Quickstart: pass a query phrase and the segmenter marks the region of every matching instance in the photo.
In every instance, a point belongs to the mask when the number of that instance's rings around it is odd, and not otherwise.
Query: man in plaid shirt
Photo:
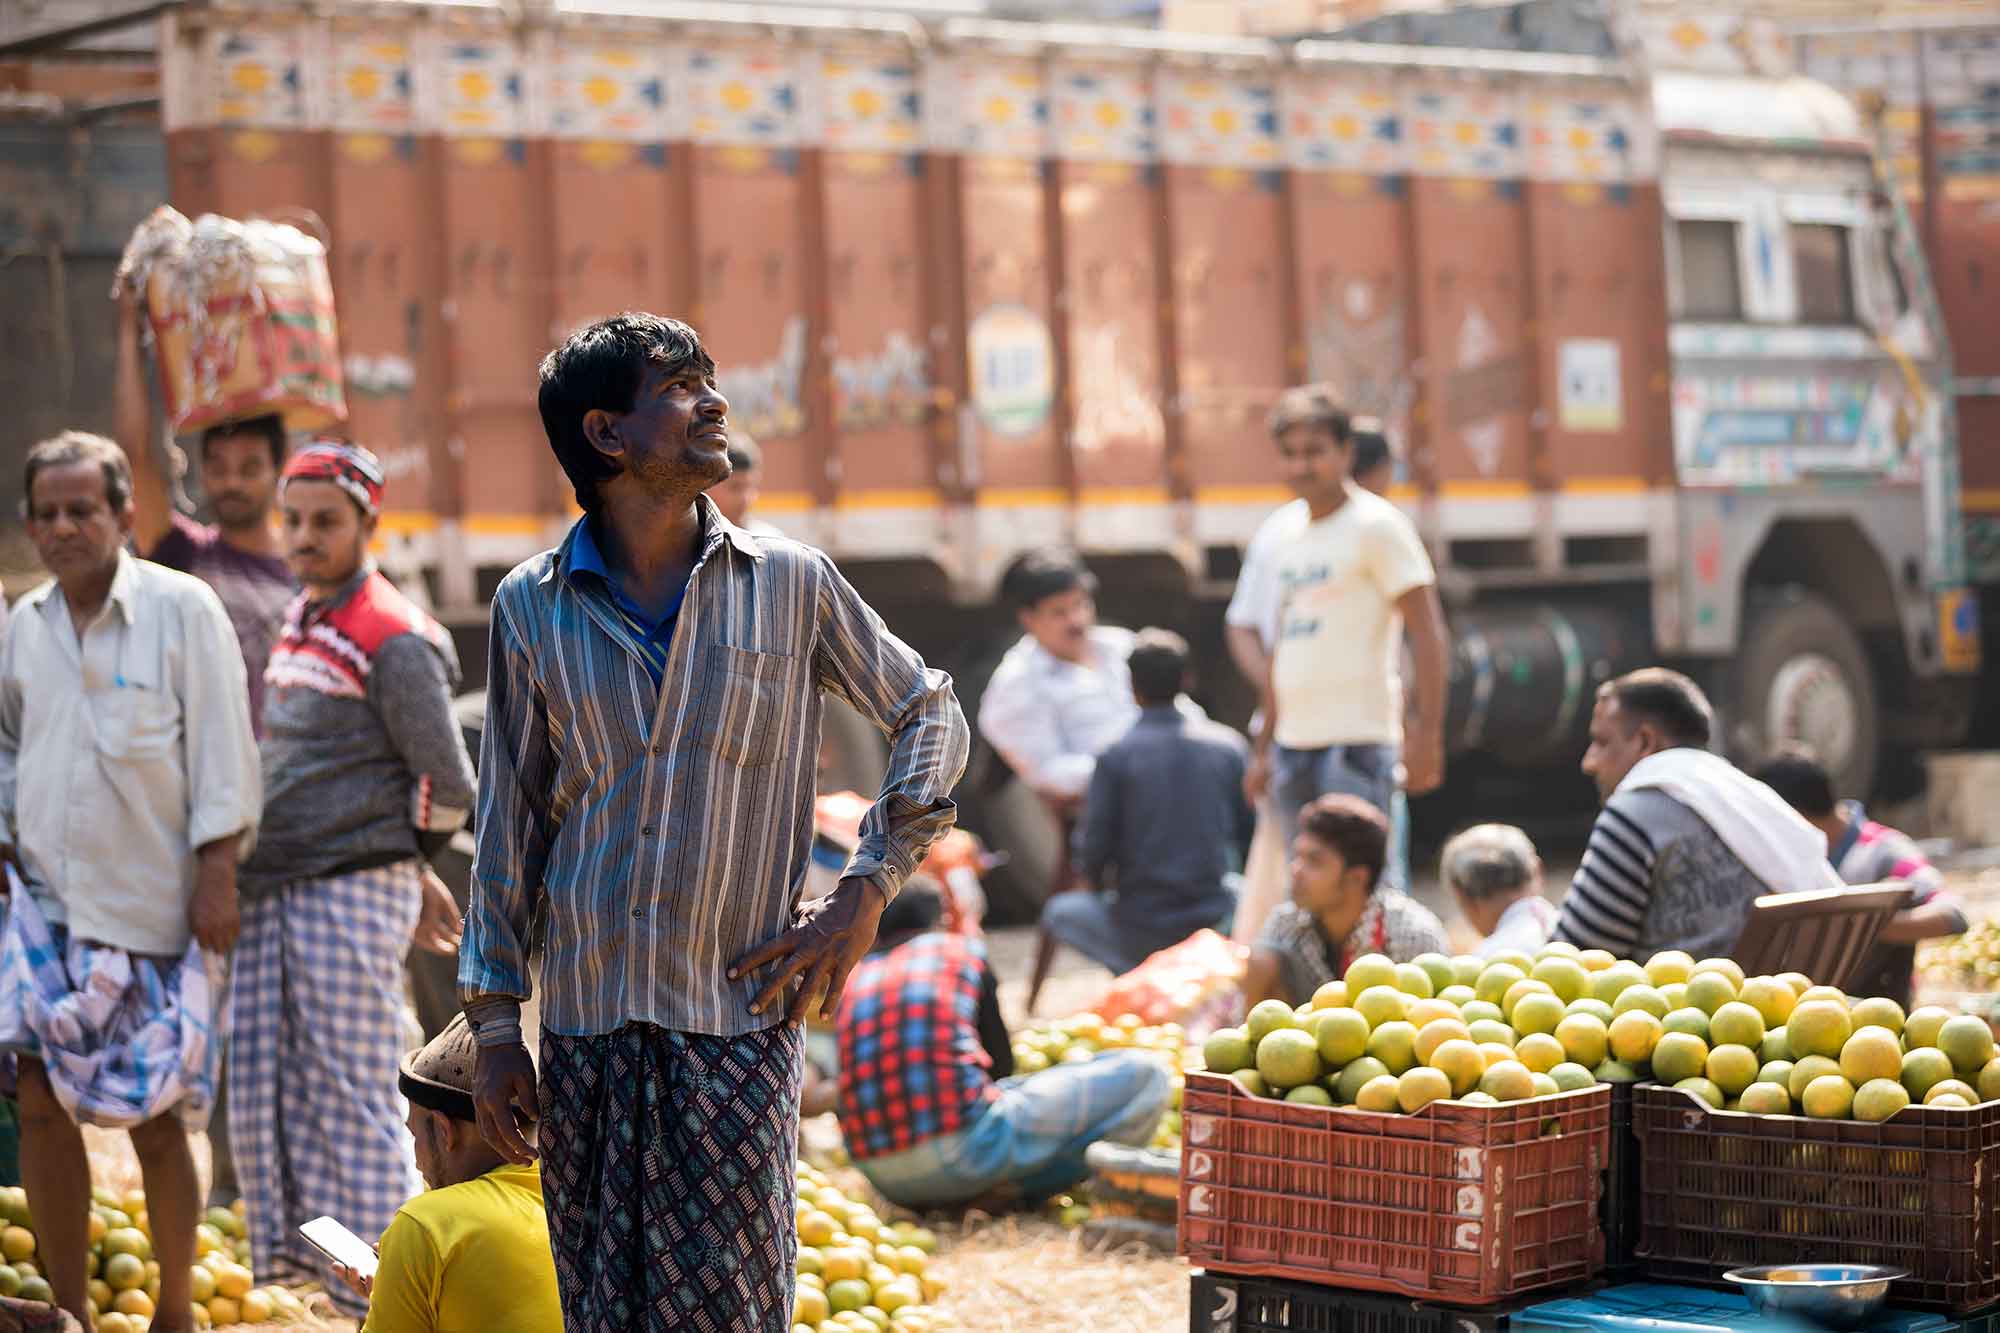
[[[840,1117],[849,1153],[865,1176],[892,1202],[915,1209],[960,1204],[998,1192],[1033,1199],[1062,1191],[1086,1177],[1085,1149],[1100,1139],[1142,1146],[1151,1139],[1170,1090],[1165,1065],[1139,1052],[1110,1052],[1083,1064],[1062,1065],[1031,1076],[1014,1076],[1010,1039],[999,1009],[996,982],[979,940],[939,930],[943,895],[934,883],[919,875],[883,910],[876,946],[847,980],[835,1021],[840,1054]]]

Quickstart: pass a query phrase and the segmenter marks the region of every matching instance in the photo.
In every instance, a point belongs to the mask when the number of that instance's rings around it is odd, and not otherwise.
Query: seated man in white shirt
[[[1556,922],[1557,910],[1545,897],[1542,863],[1530,839],[1521,828],[1503,824],[1482,824],[1467,829],[1448,840],[1440,856],[1440,877],[1452,893],[1464,918],[1484,938],[1476,951],[1481,958],[1512,950],[1533,956],[1546,944]]]
[[[1129,631],[1096,623],[1096,579],[1072,551],[1047,550],[1027,553],[1017,561],[1002,580],[1001,597],[1014,608],[1025,635],[1006,653],[987,685],[979,706],[978,729],[1021,780],[1054,806],[1073,808],[1087,792],[1098,755],[1124,736],[1140,716],[1127,663],[1134,637]]]

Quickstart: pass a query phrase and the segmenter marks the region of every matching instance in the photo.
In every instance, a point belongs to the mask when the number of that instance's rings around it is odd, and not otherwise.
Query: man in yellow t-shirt
[[[471,1091],[476,1043],[461,1013],[432,1042],[404,1057],[398,1083],[407,1101],[417,1163],[429,1189],[402,1206],[379,1242],[380,1263],[371,1283],[341,1273],[370,1299],[363,1333],[550,1333],[563,1327],[538,1166],[507,1164],[485,1141],[475,1122]]]
[[[1278,587],[1277,620],[1257,755],[1247,784],[1255,791],[1268,782],[1288,848],[1302,807],[1325,794],[1355,794],[1387,812],[1399,784],[1412,795],[1433,790],[1444,778],[1443,719],[1448,664],[1446,631],[1432,564],[1413,525],[1394,505],[1355,484],[1350,475],[1354,449],[1350,421],[1326,385],[1287,390],[1272,411],[1271,430],[1292,486],[1307,507],[1302,522],[1269,552]],[[1406,737],[1400,651],[1406,622],[1412,649],[1414,701]]]

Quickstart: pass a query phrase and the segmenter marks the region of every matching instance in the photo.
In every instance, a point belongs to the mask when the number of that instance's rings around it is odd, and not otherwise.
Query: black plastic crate
[[[1634,1129],[1633,1084],[1612,1084],[1610,1124],[1604,1188],[1600,1203],[1600,1220],[1605,1243],[1604,1262],[1607,1277],[1615,1278],[1636,1271],[1639,1263],[1636,1251],[1641,1235],[1640,1209],[1641,1191],[1639,1142]]]
[[[1552,1298],[1551,1293],[1543,1292],[1499,1310],[1471,1310],[1419,1302],[1407,1298],[1269,1278],[1239,1276],[1210,1271],[1192,1273],[1190,1293],[1190,1333],[1505,1333],[1512,1312]]]

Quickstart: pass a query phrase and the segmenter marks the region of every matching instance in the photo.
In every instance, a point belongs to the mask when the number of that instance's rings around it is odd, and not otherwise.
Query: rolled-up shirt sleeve
[[[182,647],[177,685],[183,709],[183,744],[189,806],[188,844],[196,848],[240,833],[239,860],[251,854],[262,809],[262,785],[259,751],[250,714],[247,682],[239,642],[224,607],[204,584],[191,591],[181,610]]]
[[[888,770],[878,797],[861,822],[859,842],[845,870],[845,877],[869,877],[892,899],[921,862],[932,843],[952,827],[957,810],[949,795],[963,773],[969,754],[969,729],[946,672],[928,668],[921,657],[892,633],[827,557],[819,554],[815,670],[820,686],[844,699],[892,742]]]
[[[549,795],[554,777],[554,763],[534,673],[509,615],[504,591],[495,601],[489,644],[487,710],[482,736],[471,897],[460,953],[459,987],[466,1012],[481,1045],[505,1044],[520,1040],[520,1005],[530,994],[526,948],[533,911],[545,891],[544,875],[553,832]]]

